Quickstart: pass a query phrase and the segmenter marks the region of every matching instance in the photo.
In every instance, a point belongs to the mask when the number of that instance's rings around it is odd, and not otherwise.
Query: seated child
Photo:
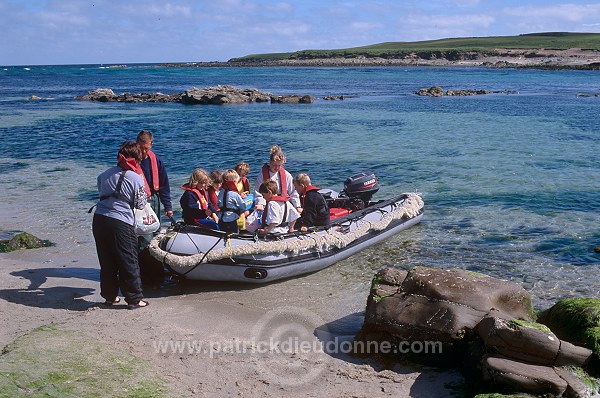
[[[299,214],[295,207],[289,202],[289,198],[282,197],[277,195],[278,187],[276,182],[272,180],[268,180],[260,185],[259,190],[266,202],[266,206],[263,213],[262,224],[262,228],[257,229],[260,235],[265,235],[269,233],[285,233],[293,231],[295,223],[299,216]]]
[[[209,185],[207,189],[209,200],[213,205],[217,212],[220,210],[217,204],[218,200],[218,194],[221,189],[223,181],[222,179],[223,171],[219,170],[214,170],[209,174],[210,181]],[[218,218],[218,214],[214,212],[213,216],[218,224],[219,219]]]
[[[217,206],[222,210],[219,225],[220,229],[228,233],[239,233],[237,219],[242,215],[246,216],[250,213],[246,209],[246,203],[237,191],[237,183],[239,180],[239,176],[235,170],[229,169],[223,173],[223,184],[218,196]]]
[[[246,162],[243,161],[238,163],[235,167],[235,171],[237,172],[240,177],[240,179],[237,184],[238,190],[243,199],[246,197],[250,190],[250,185],[249,181],[246,176],[250,173],[250,165]]]
[[[302,232],[306,232],[310,226],[328,226],[330,222],[330,212],[325,198],[318,192],[319,188],[311,185],[310,177],[305,173],[300,173],[294,178],[293,182],[294,186],[300,197],[300,200],[303,210],[295,225],[296,229]]]
[[[180,199],[180,203],[182,210],[183,219],[186,224],[193,225],[201,224],[204,219],[211,218],[216,209],[209,200],[206,188],[209,181],[209,177],[207,173],[204,169],[198,168],[191,175],[188,183],[182,186],[184,192]]]

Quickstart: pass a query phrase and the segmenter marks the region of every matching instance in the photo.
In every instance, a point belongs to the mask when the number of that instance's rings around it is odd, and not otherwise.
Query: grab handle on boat
[[[253,279],[263,279],[267,277],[267,271],[263,269],[257,268],[249,268],[245,270],[244,275],[246,278]]]

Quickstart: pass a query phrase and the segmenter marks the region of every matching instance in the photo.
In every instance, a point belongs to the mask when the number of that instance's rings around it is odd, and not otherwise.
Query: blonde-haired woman
[[[264,210],[267,201],[259,191],[261,184],[266,181],[271,180],[276,181],[278,188],[278,195],[291,198],[289,200],[298,211],[301,212],[301,207],[299,197],[293,185],[293,179],[290,173],[284,169],[283,165],[286,161],[286,157],[281,149],[278,145],[273,145],[270,149],[270,155],[269,162],[264,164],[255,181],[254,193],[255,197],[255,205],[258,210]]]

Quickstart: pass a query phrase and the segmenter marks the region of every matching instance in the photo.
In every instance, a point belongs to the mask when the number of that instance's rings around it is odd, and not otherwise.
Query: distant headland
[[[287,53],[255,54],[237,58],[233,58],[226,62],[199,62],[162,64],[166,67],[229,67],[252,66],[474,66],[561,69],[577,69],[600,70],[600,33],[547,32],[526,34],[515,36],[502,36],[446,39],[414,42],[389,42],[354,48],[331,50],[305,50]]]

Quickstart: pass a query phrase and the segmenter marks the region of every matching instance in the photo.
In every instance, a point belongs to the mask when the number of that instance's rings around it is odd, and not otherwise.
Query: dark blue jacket
[[[194,192],[185,189],[180,199],[180,203],[182,210],[182,216],[186,224],[192,225],[197,224],[198,220],[207,218],[206,210],[200,209],[198,202],[198,198]],[[212,203],[208,200],[208,208],[213,212],[217,212],[217,210]]]
[[[300,217],[296,220],[295,229],[298,229],[303,226],[307,227],[320,226],[328,226],[330,223],[330,215],[327,203],[323,196],[316,190],[307,191],[302,204],[303,210]]]

